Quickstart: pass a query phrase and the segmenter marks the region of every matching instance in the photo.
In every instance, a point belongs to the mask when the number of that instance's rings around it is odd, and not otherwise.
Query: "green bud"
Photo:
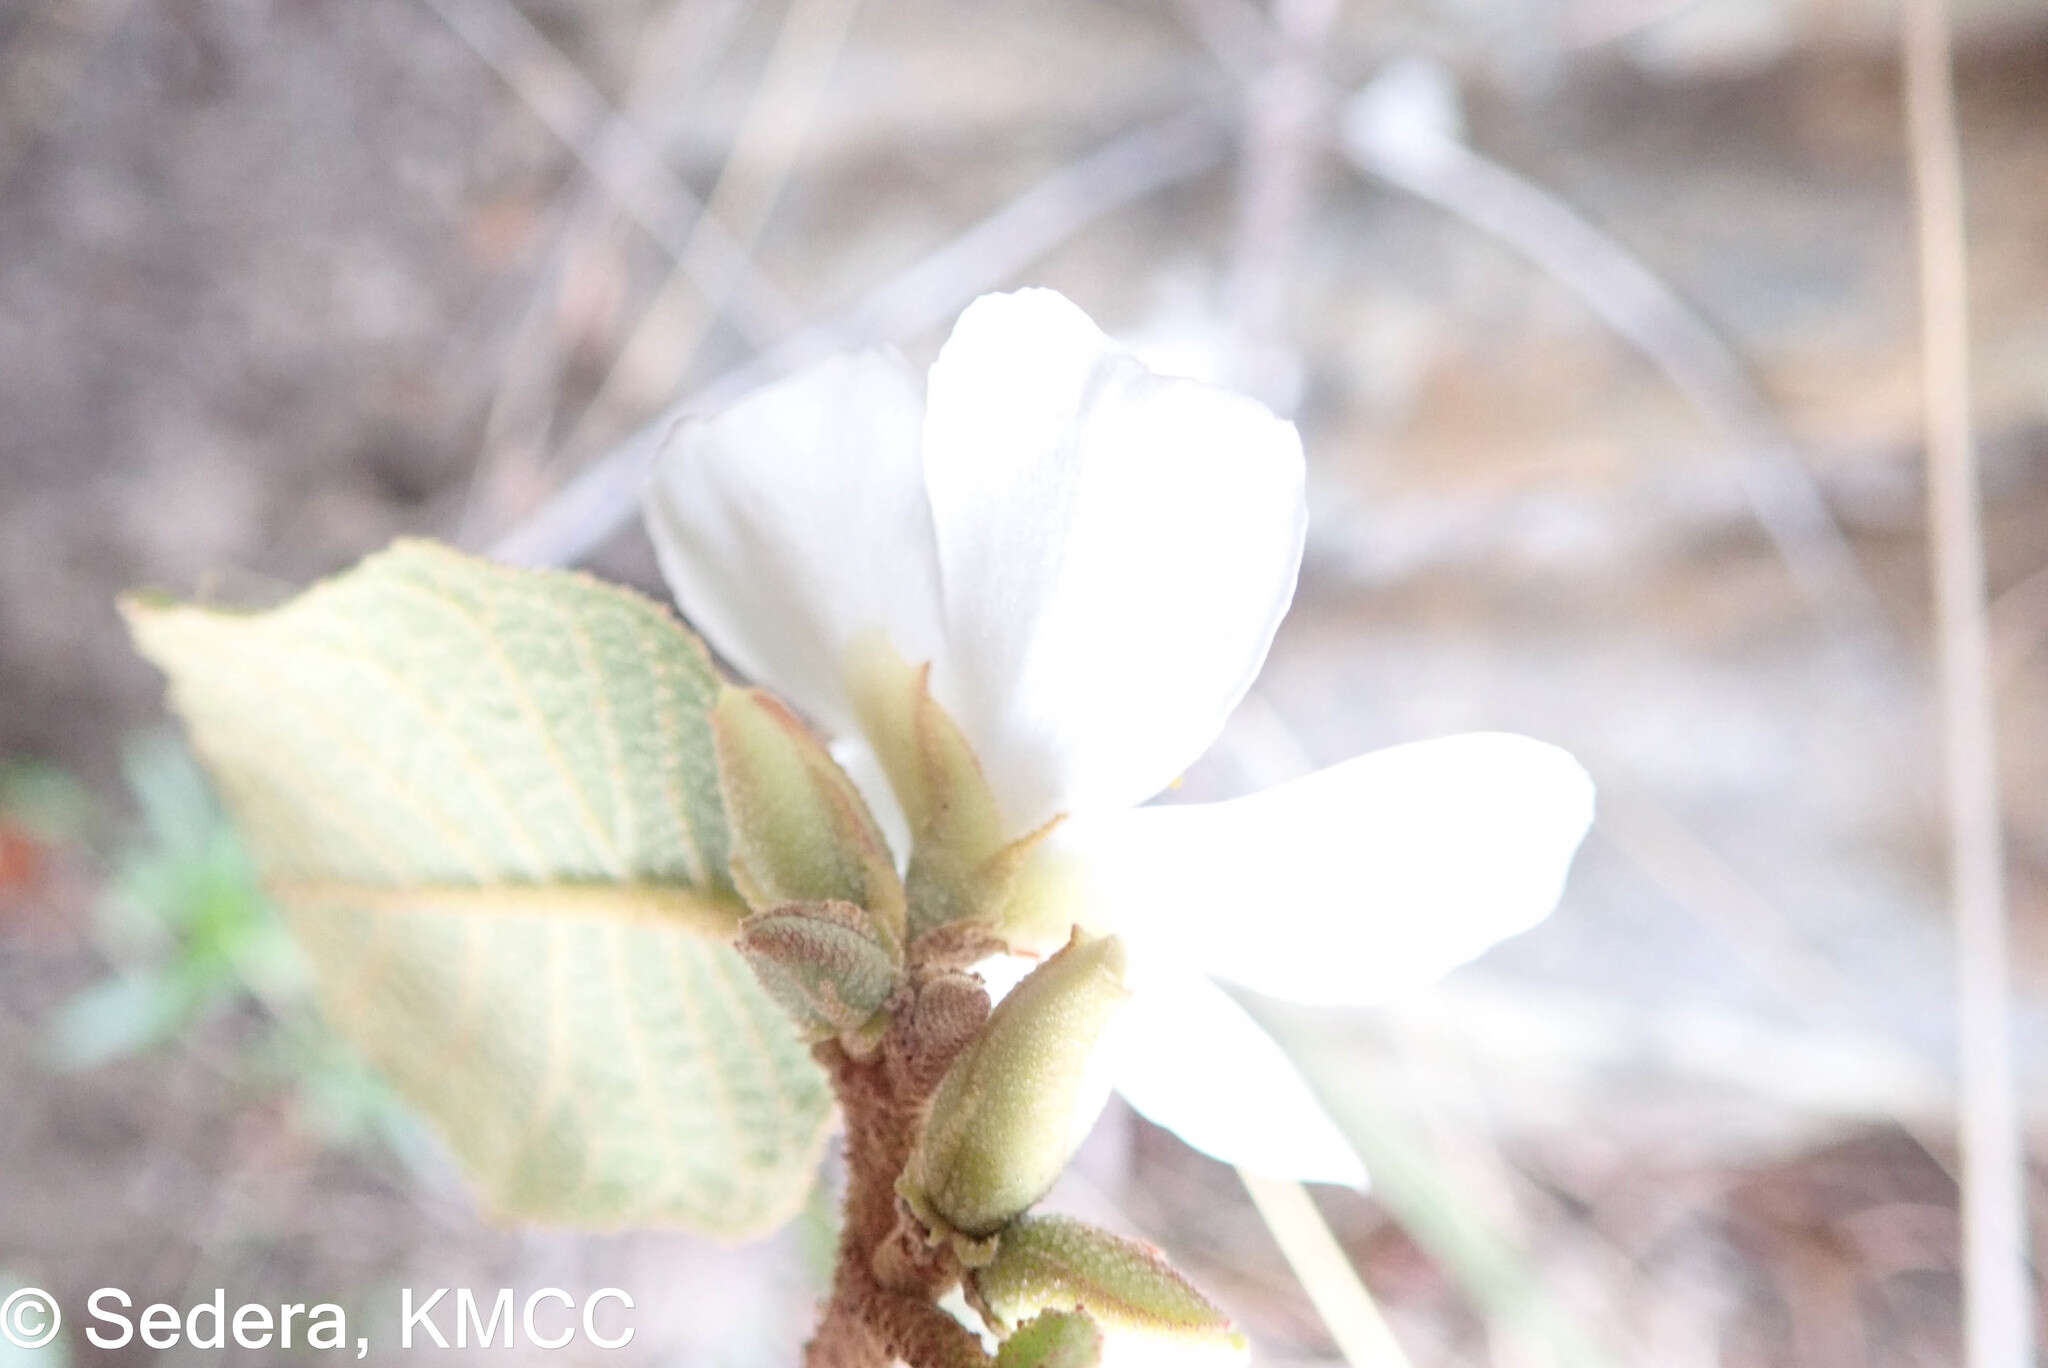
[[[884,638],[870,636],[858,640],[848,653],[848,674],[864,734],[869,738],[908,820],[913,839],[906,879],[909,935],[912,939],[946,925],[978,922],[1014,950],[1036,954],[1059,946],[1073,924],[1036,898],[1023,923],[1009,915],[1013,885],[1054,822],[1014,840],[978,759],[957,725],[931,696],[930,667],[909,665]]]
[[[1100,1033],[1129,992],[1122,982],[1125,954],[1116,937],[1087,938],[1077,931],[1067,946],[1028,975],[993,1011],[983,1031],[950,1066],[935,1092],[929,1118],[899,1184],[899,1191],[935,1236],[956,1235],[969,1262],[985,1257],[985,1242],[1045,1193],[1064,1167],[1094,1114],[1082,1106],[1090,1077],[1089,1060]]]
[[[755,911],[766,911],[791,903],[846,903],[866,911],[877,940],[900,962],[905,924],[905,896],[886,842],[854,785],[821,745],[786,707],[764,691],[726,688],[710,713],[721,788],[732,836],[731,870],[737,889]]]
[[[930,667],[908,664],[884,637],[869,636],[858,639],[848,652],[848,677],[862,726],[890,780],[918,843],[944,846],[966,865],[979,864],[1005,845],[1005,824],[978,760],[953,721],[933,700],[929,686]]]
[[[1153,1249],[1065,1216],[1021,1218],[1001,1233],[993,1260],[969,1273],[968,1297],[999,1335],[1043,1312],[1084,1310],[1111,1344],[1126,1340],[1144,1340],[1172,1345],[1175,1362],[1243,1363],[1249,1346],[1225,1314],[1204,1298]]]
[[[995,1368],[1100,1368],[1104,1346],[1101,1332],[1087,1315],[1077,1312],[1047,1311],[1020,1326],[1015,1333],[1003,1341],[995,1360]]]
[[[737,944],[765,989],[790,1014],[809,1039],[818,1040],[849,1034],[857,1036],[872,1025],[898,984],[901,968],[887,947],[876,940],[868,915],[848,902],[792,903],[747,917],[740,928]]]
[[[933,700],[929,686],[930,666],[911,666],[881,637],[859,639],[849,652],[848,673],[861,723],[904,810],[913,838],[908,874],[909,932],[913,938],[939,926],[987,913],[979,872],[1005,845],[1005,823],[978,760],[953,721]]]

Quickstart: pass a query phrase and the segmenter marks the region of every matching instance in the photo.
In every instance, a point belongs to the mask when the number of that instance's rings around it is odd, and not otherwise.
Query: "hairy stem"
[[[915,1220],[901,1206],[894,1190],[924,1123],[933,1090],[951,1060],[986,1022],[989,1001],[976,980],[956,972],[913,968],[910,981],[892,1005],[892,1021],[879,1049],[867,1058],[855,1058],[837,1040],[819,1044],[814,1053],[829,1075],[845,1121],[848,1186],[831,1297],[819,1326],[805,1350],[804,1368],[887,1368],[899,1359],[915,1368],[980,1368],[989,1361],[977,1338],[934,1304],[960,1280],[960,1266],[948,1247],[928,1244]]]

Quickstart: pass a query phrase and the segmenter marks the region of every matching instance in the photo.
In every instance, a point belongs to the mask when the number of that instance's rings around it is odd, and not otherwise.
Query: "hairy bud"
[[[971,974],[943,971],[921,978],[903,1011],[902,1029],[891,1037],[887,1065],[894,1085],[906,1096],[926,1098],[964,1047],[978,1034],[990,1015],[989,995],[981,981]]]
[[[758,913],[793,903],[845,903],[865,911],[877,940],[900,963],[905,929],[905,895],[884,837],[854,785],[815,738],[785,706],[764,691],[727,688],[710,712],[721,790],[732,835],[731,869],[738,891]]]
[[[1087,1315],[1079,1312],[1047,1311],[1022,1325],[1002,1343],[995,1362],[996,1368],[1100,1368],[1104,1346],[1102,1333]]]
[[[1175,1362],[1217,1364],[1245,1362],[1248,1344],[1226,1316],[1169,1266],[1156,1250],[1063,1216],[1021,1218],[1001,1233],[993,1260],[969,1273],[968,1297],[1000,1335],[1042,1313],[1084,1309],[1112,1346],[1123,1340],[1144,1340],[1172,1345]]]
[[[926,1125],[899,1185],[899,1192],[936,1238],[955,1234],[969,1263],[986,1256],[985,1242],[1045,1193],[1064,1167],[1094,1114],[1087,1102],[1090,1057],[1100,1033],[1128,992],[1123,983],[1124,949],[1115,937],[1088,938],[1078,931],[1067,946],[1032,972],[995,1008],[981,1034],[952,1064],[938,1086]]]
[[[876,940],[868,914],[848,902],[792,903],[747,917],[740,927],[737,946],[770,996],[787,1010],[807,1037],[814,1040],[859,1033],[871,1027],[898,984],[901,969],[887,946]]]

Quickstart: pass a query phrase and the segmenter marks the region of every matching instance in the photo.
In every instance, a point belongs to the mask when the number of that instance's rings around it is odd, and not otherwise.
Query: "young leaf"
[[[702,646],[653,602],[578,574],[506,570],[428,543],[404,542],[272,611],[247,614],[135,599],[124,605],[138,648],[170,676],[170,697],[216,777],[317,970],[326,1013],[439,1128],[491,1206],[508,1217],[586,1224],[678,1224],[734,1238],[772,1228],[799,1208],[810,1185],[831,1111],[824,1078],[729,942],[743,910],[727,873],[728,843],[706,714],[720,687]]]

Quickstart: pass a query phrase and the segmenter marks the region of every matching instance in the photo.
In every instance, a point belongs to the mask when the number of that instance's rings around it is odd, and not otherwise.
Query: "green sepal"
[[[909,665],[884,639],[861,639],[849,653],[848,672],[864,734],[869,738],[908,820],[913,842],[905,880],[910,938],[964,923],[977,923],[1015,952],[1036,954],[1053,950],[1064,941],[1073,921],[1032,902],[1021,919],[1010,914],[1018,877],[1058,819],[1015,839],[977,757],[960,728],[931,695],[929,666]]]
[[[876,937],[900,961],[905,929],[905,895],[886,841],[857,789],[821,744],[786,706],[764,691],[727,687],[722,690],[710,716],[721,790],[732,835],[731,870],[734,884],[752,909],[760,913],[792,903],[845,903],[864,910]]]

